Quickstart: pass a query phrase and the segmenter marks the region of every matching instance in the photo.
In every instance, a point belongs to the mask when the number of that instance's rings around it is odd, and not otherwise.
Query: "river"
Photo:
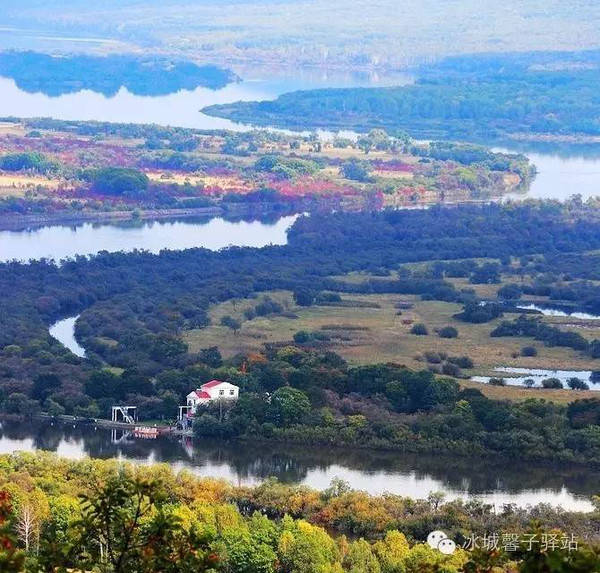
[[[552,378],[560,380],[564,388],[568,390],[568,381],[573,378],[577,378],[587,384],[590,391],[600,391],[600,385],[592,379],[593,372],[580,370],[576,371],[560,370],[552,370],[536,368],[504,367],[498,367],[493,370],[496,374],[495,378],[502,378],[506,385],[523,386],[527,386],[526,381],[533,381],[532,388],[538,388],[542,387],[542,382],[547,379]],[[477,382],[488,383],[492,377],[488,376],[475,376],[470,379]],[[569,390],[575,393],[576,390]]]
[[[3,117],[49,117],[66,120],[89,120],[132,123],[144,123],[203,129],[249,130],[248,126],[203,114],[199,110],[210,105],[230,103],[238,101],[270,100],[291,91],[329,87],[347,87],[401,85],[413,82],[413,78],[406,74],[381,75],[360,73],[333,73],[311,70],[286,70],[243,69],[236,70],[242,79],[217,90],[200,87],[193,90],[179,90],[167,95],[153,97],[149,96],[134,95],[125,88],[121,88],[116,95],[108,96],[88,90],[56,96],[51,96],[41,92],[31,93],[19,88],[14,79],[0,76],[0,98]]]
[[[151,441],[113,435],[107,430],[40,424],[21,424],[4,422],[1,427],[0,452],[45,449],[73,458],[88,456],[105,458],[112,457],[139,462],[168,462],[176,468],[190,468],[198,474],[226,478],[238,483],[256,483],[272,475],[288,483],[303,483],[323,490],[335,476],[343,478],[353,487],[376,493],[386,491],[414,497],[426,497],[431,491],[444,491],[449,498],[475,496],[494,504],[513,503],[524,505],[542,502],[582,510],[592,509],[588,498],[597,492],[597,473],[583,468],[547,468],[528,463],[503,463],[493,460],[463,460],[448,456],[410,456],[397,453],[283,446],[183,441],[167,438]],[[402,78],[339,78],[322,75],[305,76],[301,74],[256,76],[240,73],[245,80],[215,91],[200,88],[159,97],[134,96],[123,88],[113,98],[87,91],[55,97],[21,91],[11,78],[0,78],[0,100],[3,104],[2,114],[25,117],[44,116],[66,119],[139,122],[200,128],[248,129],[228,121],[209,117],[199,112],[204,106],[241,100],[272,99],[287,91],[333,86],[384,85],[403,82]],[[102,251],[146,249],[152,252],[201,246],[215,250],[230,245],[262,246],[268,244],[285,244],[287,231],[294,218],[285,217],[274,223],[229,222],[219,218],[208,221],[190,221],[130,222],[117,224],[54,225],[32,230],[0,232],[0,261],[51,258],[56,260],[77,255],[88,255]],[[596,156],[562,156],[552,152],[536,153],[527,153],[540,171],[526,197],[565,199],[576,192],[586,197],[600,194],[600,158]],[[73,338],[74,316],[53,325],[51,334],[81,357],[85,352]]]
[[[236,71],[244,79],[217,90],[202,88],[194,90],[181,90],[168,95],[155,97],[134,95],[123,88],[115,95],[110,97],[87,90],[55,97],[41,93],[30,93],[18,88],[13,78],[0,77],[0,100],[3,104],[2,114],[21,117],[44,116],[62,119],[139,122],[209,129],[218,128],[244,130],[250,127],[203,115],[199,110],[207,105],[244,100],[268,100],[293,90],[329,87],[379,86],[411,83],[412,77],[401,74],[379,76],[360,74],[331,74],[324,72],[299,70],[294,73],[245,69]],[[111,251],[141,249],[158,252],[162,249],[181,249],[200,246],[217,249],[230,245],[261,246],[270,243],[283,244],[289,220],[285,218],[273,225],[267,226],[257,223],[229,223],[218,218],[208,222],[176,222],[111,224],[51,225],[36,230],[0,231],[0,262],[14,259],[24,261],[45,257],[58,260],[80,254],[89,255],[104,250]],[[520,199],[528,197],[562,199],[578,192],[584,198],[600,194],[600,155],[567,155],[550,152],[526,152],[539,171],[527,194],[514,194],[513,198]],[[513,151],[521,151],[515,143]]]
[[[85,349],[79,344],[75,338],[75,324],[80,315],[78,315],[60,320],[50,326],[49,331],[50,335],[57,340],[77,356],[82,358],[86,356]]]
[[[375,494],[386,492],[423,499],[431,492],[444,492],[447,499],[475,497],[500,508],[503,504],[510,503],[521,505],[545,503],[574,510],[588,511],[593,508],[588,498],[597,493],[597,473],[585,468],[550,468],[530,463],[504,462],[492,459],[474,460],[447,456],[403,454],[392,452],[339,448],[229,442],[163,436],[154,440],[135,439],[126,432],[85,426],[66,425],[49,422],[24,423],[3,421],[0,427],[0,453],[41,450],[53,451],[64,457],[78,459],[87,456],[95,458],[112,458],[139,463],[167,462],[176,470],[188,469],[199,475],[226,479],[236,484],[257,484],[272,476],[285,483],[302,484],[321,490],[327,488],[333,479],[338,477],[347,481],[351,487]]]
[[[132,221],[117,223],[86,223],[75,225],[54,225],[18,231],[0,231],[0,262],[15,260],[26,261],[44,258],[58,260],[79,255],[90,255],[105,251],[132,251],[136,249],[157,253],[164,249],[177,250],[198,247],[216,250],[230,246],[262,247],[270,244],[282,245],[287,243],[287,232],[298,216],[283,216],[274,222],[250,221],[228,221],[220,217],[200,220],[185,219],[178,221],[167,220],[151,221]]]

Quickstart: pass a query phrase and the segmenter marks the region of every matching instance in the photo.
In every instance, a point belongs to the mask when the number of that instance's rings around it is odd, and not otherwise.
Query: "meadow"
[[[597,368],[596,361],[570,348],[547,347],[529,338],[491,338],[490,333],[503,319],[498,319],[482,324],[472,324],[453,318],[462,309],[459,304],[440,301],[424,301],[413,295],[380,294],[366,295],[344,295],[341,303],[303,307],[295,304],[291,292],[281,290],[258,294],[256,298],[228,301],[211,306],[209,310],[210,326],[185,332],[184,339],[192,353],[211,346],[217,346],[225,357],[262,351],[265,344],[294,344],[294,334],[300,331],[324,333],[330,340],[318,342],[320,347],[332,350],[354,365],[394,362],[418,370],[428,366],[424,353],[445,353],[450,356],[467,356],[473,360],[475,368],[462,371],[464,375],[494,375],[494,368],[500,366],[553,369],[592,370]],[[591,391],[576,392],[569,390],[530,389],[507,386],[498,387],[462,379],[460,385],[479,389],[489,398],[521,400],[534,397],[562,403],[597,395]],[[283,314],[272,314],[247,320],[243,314],[266,297],[279,303],[284,309]],[[591,339],[600,335],[600,326],[588,327],[585,321],[576,321],[581,325],[570,327]],[[459,332],[458,338],[442,338],[435,332],[446,326],[454,326]],[[226,315],[241,321],[241,328],[235,332],[220,323]],[[418,323],[424,323],[430,333],[426,336],[411,334],[411,328]],[[521,356],[521,347],[533,345],[539,353],[533,357]],[[543,317],[548,324],[564,324],[567,319]],[[398,305],[412,307],[398,311]]]

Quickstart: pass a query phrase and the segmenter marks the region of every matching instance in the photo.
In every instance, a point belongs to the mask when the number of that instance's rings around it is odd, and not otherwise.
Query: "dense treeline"
[[[562,331],[558,328],[543,324],[538,320],[522,316],[511,322],[503,322],[491,332],[491,337],[512,336],[522,336],[531,337],[544,342],[548,346],[559,346],[571,348],[589,353],[592,358],[600,358],[600,341],[594,340],[591,344],[583,336],[578,333],[570,331]]]
[[[573,56],[564,54],[536,54],[493,56],[468,56],[448,59],[440,64],[422,69],[415,85],[387,88],[322,89],[284,94],[274,101],[244,102],[211,106],[205,109],[206,113],[250,123],[300,129],[314,128],[367,130],[379,127],[391,130],[404,130],[417,137],[428,138],[453,138],[471,140],[475,138],[498,138],[517,133],[570,134],[598,135],[600,131],[600,111],[594,88],[600,80],[597,63],[598,51]]]
[[[588,515],[540,506],[523,510],[508,505],[500,511],[477,501],[444,501],[441,495],[433,494],[425,501],[393,495],[372,496],[351,489],[338,479],[322,493],[300,486],[285,486],[271,480],[255,487],[235,487],[222,481],[196,478],[185,472],[176,474],[164,466],[138,467],[100,460],[69,461],[45,454],[14,454],[0,459],[0,569],[7,572],[94,570],[137,573],[194,571],[216,573],[405,573],[477,571],[522,572],[545,570],[554,572],[599,571],[598,510]],[[442,530],[458,544],[455,553],[447,556],[423,542],[432,530]],[[468,541],[493,533],[499,536],[498,548],[472,549]],[[516,536],[516,545],[500,543],[502,533]],[[555,534],[556,547],[541,546],[551,531]],[[540,545],[526,543],[534,535]]]
[[[573,460],[600,460],[596,420],[584,428],[570,428],[564,412],[545,405],[538,414],[486,400],[478,393],[460,393],[454,381],[435,379],[431,372],[411,373],[399,367],[375,366],[376,378],[370,385],[367,371],[349,369],[336,354],[312,355],[310,332],[303,348],[273,349],[259,360],[239,357],[223,364],[218,349],[206,349],[198,354],[190,353],[180,334],[185,330],[208,325],[208,305],[276,289],[291,290],[298,305],[334,304],[340,292],[385,292],[418,294],[423,298],[465,303],[465,320],[478,321],[477,313],[499,315],[500,306],[479,304],[471,289],[457,289],[443,276],[467,274],[472,282],[493,280],[511,257],[547,253],[547,257],[600,248],[600,224],[592,218],[566,216],[558,205],[542,204],[469,207],[408,212],[315,214],[300,218],[289,232],[289,245],[261,249],[231,248],[218,253],[200,249],[154,255],[142,252],[105,254],[63,262],[60,266],[44,261],[29,264],[7,263],[0,268],[0,296],[2,364],[0,371],[0,400],[4,411],[23,414],[42,408],[54,414],[67,413],[90,417],[105,416],[112,402],[124,400],[138,405],[146,418],[172,418],[187,392],[214,377],[238,382],[247,398],[240,401],[240,409],[255,395],[249,411],[234,410],[225,422],[210,414],[197,428],[208,435],[257,435],[273,439],[368,445],[423,450],[444,446],[459,452],[486,451]],[[88,359],[77,358],[48,335],[47,326],[55,319],[80,313],[75,334],[87,349]],[[307,420],[295,427],[281,410],[266,407],[265,394],[276,392],[299,405]],[[331,278],[359,269],[383,276],[359,284]],[[457,261],[411,274],[403,263],[441,259]],[[472,368],[471,360],[437,359],[444,374],[458,377],[463,363]],[[283,311],[273,300],[262,298],[251,309],[255,316]],[[598,342],[584,339],[581,348],[595,357]],[[547,442],[543,428],[551,424],[560,443]],[[572,335],[552,327],[552,345]],[[492,257],[505,261],[504,265],[473,262],[476,257]],[[123,369],[117,372],[102,369],[106,364]],[[497,423],[478,417],[490,415]]]
[[[336,354],[289,345],[268,348],[265,354],[237,358],[219,368],[197,367],[174,369],[156,378],[160,390],[182,394],[189,387],[214,377],[227,378],[241,388],[240,399],[224,413],[220,404],[200,412],[194,426],[198,436],[253,439],[257,437],[310,444],[359,444],[363,447],[383,447],[415,452],[451,451],[463,455],[486,452],[504,456],[512,455],[527,459],[600,462],[600,399],[574,403],[569,408],[535,399],[513,404],[490,400],[474,389],[461,390],[455,379],[437,376],[428,370],[416,372],[397,364],[384,364],[350,367]],[[449,357],[454,362],[463,363],[460,357]],[[234,366],[244,364],[242,372]]]

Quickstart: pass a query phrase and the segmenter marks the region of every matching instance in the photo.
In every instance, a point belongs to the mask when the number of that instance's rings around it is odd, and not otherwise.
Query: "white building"
[[[230,383],[216,380],[204,384],[199,388],[189,393],[186,397],[186,406],[179,406],[179,419],[182,420],[187,416],[189,418],[196,414],[198,407],[221,400],[237,400],[239,396],[239,387]]]

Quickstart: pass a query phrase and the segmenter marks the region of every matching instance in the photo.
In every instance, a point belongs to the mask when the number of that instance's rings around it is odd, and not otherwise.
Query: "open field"
[[[205,188],[216,187],[225,190],[238,190],[242,188],[248,188],[250,191],[250,187],[241,177],[224,175],[220,176],[210,176],[194,173],[183,173],[171,171],[166,171],[150,170],[145,172],[151,181],[181,185],[204,186]]]
[[[347,295],[342,298],[348,306],[324,306],[296,307],[289,291],[268,292],[271,298],[279,302],[298,318],[275,315],[247,320],[243,318],[243,311],[256,305],[262,298],[223,303],[212,307],[210,313],[212,325],[204,329],[190,331],[184,336],[192,352],[215,344],[226,357],[242,352],[260,351],[265,343],[293,341],[293,334],[301,330],[326,332],[332,339],[325,346],[338,353],[352,364],[395,362],[417,369],[425,368],[428,363],[421,357],[424,352],[444,352],[451,356],[469,356],[475,363],[474,369],[464,374],[491,375],[494,368],[500,366],[532,368],[585,370],[598,369],[598,361],[593,360],[570,348],[548,348],[539,342],[526,338],[492,338],[488,336],[500,320],[484,324],[470,324],[454,319],[452,315],[460,310],[460,305],[436,301],[422,301],[414,296],[389,295]],[[565,401],[585,394],[567,391],[533,390],[510,387],[492,387],[473,382],[464,382],[465,386],[473,385],[483,389],[489,395],[522,399],[535,396]],[[227,314],[243,321],[239,333],[235,334],[228,328],[220,325],[220,319]],[[459,330],[459,337],[455,339],[442,339],[434,331],[450,324]],[[410,333],[412,325],[420,322],[427,326],[430,335],[420,337]],[[536,357],[519,357],[520,349],[526,345],[533,345],[539,350]],[[589,330],[581,327],[572,327],[589,338],[600,335],[600,329]],[[401,301],[410,303],[414,306],[398,315],[395,304]],[[556,322],[555,318],[547,318],[548,322]],[[373,306],[350,306],[368,304]]]
[[[302,209],[309,198],[324,208],[351,209],[416,206],[443,203],[452,204],[485,200],[513,191],[515,180],[528,180],[531,166],[521,155],[498,153],[480,149],[484,160],[462,164],[470,146],[450,144],[443,157],[438,158],[435,144],[414,145],[375,131],[358,141],[317,141],[306,135],[220,132],[206,133],[191,129],[115,124],[110,129],[98,124],[27,119],[0,123],[0,158],[9,160],[0,175],[0,198],[12,197],[19,200],[4,206],[7,217],[16,212],[22,214],[29,209],[39,212],[39,202],[44,201],[44,211],[72,209],[54,191],[66,189],[77,199],[76,209],[113,210],[118,202],[131,210],[173,206],[183,199],[201,199],[202,204],[264,203]],[[133,170],[141,182],[136,192],[115,188],[108,192],[95,180],[107,175],[100,172],[101,167],[116,170]],[[474,178],[481,182],[476,192],[468,182]],[[38,197],[25,192],[29,188],[39,190]],[[51,170],[41,167],[47,161],[54,165]]]
[[[20,174],[10,173],[4,173],[0,171],[0,198],[7,197],[23,197],[27,191],[42,188],[45,190],[55,190],[68,185],[62,179],[54,179],[41,175]]]

